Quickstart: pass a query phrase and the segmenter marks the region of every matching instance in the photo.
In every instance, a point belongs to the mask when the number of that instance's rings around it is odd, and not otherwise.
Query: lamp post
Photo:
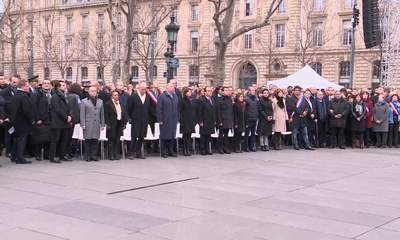
[[[175,23],[175,16],[172,14],[170,18],[171,22],[164,28],[167,32],[167,40],[170,46],[170,47],[167,48],[167,50],[164,55],[166,59],[167,69],[165,75],[167,79],[167,83],[168,82],[172,79],[173,79],[173,75],[174,69],[178,68],[179,66],[179,60],[175,57],[174,52],[176,48],[177,36],[177,34],[180,28],[180,26]]]

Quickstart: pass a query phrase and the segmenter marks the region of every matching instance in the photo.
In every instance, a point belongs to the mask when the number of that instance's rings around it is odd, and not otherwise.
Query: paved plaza
[[[31,165],[14,165],[3,157],[0,162],[3,166],[0,170],[0,240],[57,240],[61,239],[82,240],[224,240],[245,240],[249,239],[268,240],[400,240],[400,149],[368,149],[363,150],[319,150],[314,152],[289,150],[241,154],[184,157],[163,159],[155,156],[144,160],[132,160],[89,162],[77,161],[51,165],[48,161],[36,162]]]

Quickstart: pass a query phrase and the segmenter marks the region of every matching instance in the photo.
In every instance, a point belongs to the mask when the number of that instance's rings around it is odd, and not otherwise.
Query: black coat
[[[153,109],[151,106],[149,97],[148,97],[146,93],[146,97],[144,103],[142,103],[142,102],[138,94],[139,93],[134,93],[128,98],[127,103],[127,112],[132,125],[131,133],[132,137],[146,137],[147,133],[147,130],[149,122],[150,115],[152,114]],[[122,108],[122,103],[121,106]]]
[[[190,134],[195,132],[196,118],[196,106],[186,97],[185,96],[182,100],[180,107],[180,132],[183,134]]]
[[[342,98],[338,99],[340,100],[334,99],[330,102],[329,110],[330,118],[330,127],[341,128],[346,128],[347,119],[349,112],[349,105],[347,101]],[[340,118],[335,118],[334,116],[338,114],[342,114]]]
[[[218,103],[217,108],[217,126],[222,129],[229,129],[233,128],[233,105],[232,98],[227,96],[223,96]]]
[[[34,110],[32,106],[32,102],[30,97],[28,93],[24,92],[25,91],[18,90],[15,95],[12,99],[11,104],[12,108],[11,109],[10,117],[11,122],[14,127],[16,134],[30,134],[33,128],[34,118]]]
[[[107,102],[106,101],[104,110],[105,112],[105,122],[107,126],[107,136],[111,139],[111,136],[116,136],[121,137],[123,134],[123,130],[127,122],[127,114],[125,110],[121,106],[121,122],[118,126],[117,112],[114,104],[111,100]]]
[[[206,135],[212,134],[215,133],[216,118],[215,115],[215,104],[214,102],[210,103],[210,102],[206,97],[202,97],[199,104],[199,113],[198,117],[199,117],[198,121],[200,125],[200,133]]]
[[[258,119],[258,100],[256,96],[248,96],[245,100],[246,104],[245,115],[245,120],[246,122],[251,121],[257,121]]]
[[[239,132],[243,132],[245,127],[245,115],[246,107],[246,102],[243,103],[244,105],[243,109],[242,107],[241,107],[239,102],[235,102],[234,107],[233,105],[234,119],[234,130]]]
[[[306,110],[308,114],[310,112],[310,108],[308,104],[304,99],[305,98],[301,98],[299,105],[298,107],[296,103],[300,100],[295,96],[293,94],[293,96],[287,99],[286,104],[288,115],[292,120],[291,125],[290,123],[291,128],[302,128],[307,126],[307,116],[303,117],[305,116],[302,115]]]
[[[72,119],[73,124],[78,124],[80,121],[80,103],[81,101],[78,95],[74,93],[70,93],[72,94],[68,94],[67,99],[70,112],[70,117],[71,115]]]
[[[49,125],[50,123],[50,104],[45,92],[41,89],[38,89],[32,96],[32,103],[34,111],[35,116],[35,120],[36,122],[40,120],[42,121],[44,125]]]
[[[268,100],[262,97],[258,103],[259,116],[258,121],[257,131],[258,135],[264,136],[268,136],[272,135],[273,117],[273,110],[272,101]]]
[[[64,94],[59,91],[55,91],[51,99],[50,109],[51,121],[51,128],[60,129],[64,128],[68,128],[70,126],[68,122],[67,123],[68,117],[69,115],[70,117],[70,110],[66,99],[64,95]]]
[[[353,131],[364,132],[365,130],[366,121],[365,118],[367,113],[366,110],[366,104],[365,102],[361,102],[360,104],[362,107],[361,113],[356,111],[356,105],[357,105],[354,101],[351,105],[350,127],[350,129]]]
[[[16,92],[15,88],[14,90],[10,85],[8,87],[4,88],[1,92],[1,94],[5,102],[4,108],[4,112],[5,118],[10,118],[11,110],[11,103],[12,99],[14,96]]]

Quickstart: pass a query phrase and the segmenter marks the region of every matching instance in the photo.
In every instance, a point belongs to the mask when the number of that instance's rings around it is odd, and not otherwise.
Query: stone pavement
[[[194,156],[190,158],[161,159],[154,157],[143,160],[100,161],[87,163],[79,160],[58,165],[45,161],[27,165],[15,165],[2,158],[0,162],[3,166],[0,170],[0,240],[55,240],[60,239],[83,240],[222,240],[246,240],[250,239],[267,240],[400,240],[400,149],[370,149],[365,150],[320,150],[313,152],[292,150],[223,155],[214,155],[210,157]],[[157,186],[157,184],[192,178],[196,179]],[[139,189],[118,193],[111,193],[135,188]]]

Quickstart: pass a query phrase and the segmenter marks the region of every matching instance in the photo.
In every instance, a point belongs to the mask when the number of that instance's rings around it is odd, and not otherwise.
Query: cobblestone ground
[[[0,240],[55,240],[59,239],[106,240],[157,240],[168,239],[191,240],[227,240],[267,239],[272,240],[392,240],[400,240],[400,149],[386,149],[350,150],[320,150],[312,152],[290,150],[242,154],[216,155],[209,157],[196,156],[163,159],[156,157],[140,160],[101,161],[88,163],[78,160],[57,165],[44,161],[26,165],[16,165],[9,163],[8,159],[1,158],[0,179]]]

